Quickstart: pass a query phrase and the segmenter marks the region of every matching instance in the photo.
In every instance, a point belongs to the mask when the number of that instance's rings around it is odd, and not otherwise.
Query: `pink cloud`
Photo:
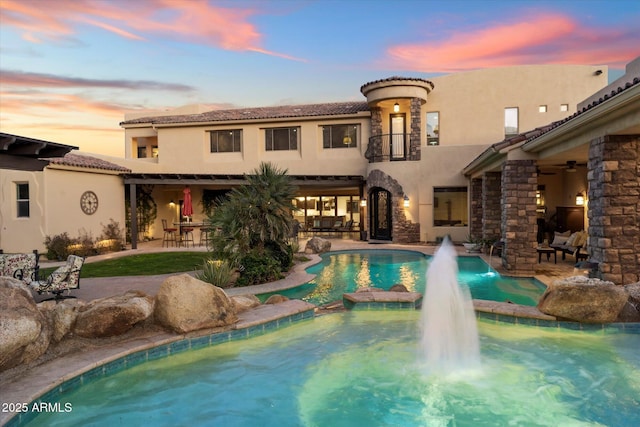
[[[583,28],[571,18],[556,13],[529,17],[526,22],[516,22],[503,24],[481,30],[457,33],[447,40],[395,46],[387,49],[388,61],[393,61],[396,68],[426,72],[448,72],[505,66],[542,63],[623,65],[638,54],[636,30],[625,31],[617,31],[588,28]]]
[[[25,40],[33,42],[40,42],[44,39],[57,39],[77,34],[79,25],[87,25],[99,28],[125,38],[142,41],[157,36],[204,44],[227,50],[238,51],[251,51],[298,61],[302,59],[262,48],[263,36],[249,20],[257,11],[230,7],[226,8],[213,5],[203,0],[147,0],[104,2],[98,2],[91,0],[48,0],[44,9],[39,2],[26,2],[22,0],[4,0],[0,5],[0,18],[4,25],[8,25],[21,29]]]

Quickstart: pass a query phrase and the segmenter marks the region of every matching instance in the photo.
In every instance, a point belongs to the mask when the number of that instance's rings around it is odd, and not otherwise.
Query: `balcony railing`
[[[391,134],[383,134],[370,137],[366,157],[372,162],[396,161],[407,160],[408,147],[410,139],[408,133],[395,133]]]

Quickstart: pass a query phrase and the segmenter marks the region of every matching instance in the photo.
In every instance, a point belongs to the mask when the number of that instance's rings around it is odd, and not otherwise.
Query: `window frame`
[[[436,187],[433,187],[433,227],[454,227],[458,225],[467,226],[469,223],[469,188],[465,186],[440,186]],[[465,195],[458,200],[463,204],[458,208],[450,210],[453,212],[458,212],[462,214],[462,218],[448,218],[445,220],[438,219],[437,210],[439,211],[443,209],[442,205],[446,204],[446,201],[440,201],[439,196],[442,193],[461,193]]]
[[[29,182],[16,182],[16,218],[30,218],[30,205]],[[24,194],[21,192],[21,188],[26,188],[26,198],[24,198]],[[23,210],[26,205],[26,215]]]
[[[519,107],[505,107],[504,112],[504,129],[503,127],[505,137],[511,137],[519,134]],[[515,132],[512,133],[507,131],[510,126],[513,117],[509,117],[508,113],[515,112]]]
[[[333,149],[356,148],[358,147],[361,133],[359,123],[342,123],[337,124],[320,125],[322,133],[322,149]],[[334,136],[334,128],[339,127],[344,129],[336,130]],[[328,140],[326,137],[326,132],[328,128],[329,133]],[[349,138],[349,142],[344,142],[347,137]]]
[[[276,127],[264,128],[265,142],[264,150],[268,152],[279,151],[298,151],[300,146],[300,140],[301,126],[286,126],[284,127]],[[274,139],[274,131],[283,131],[288,130],[287,145],[288,148],[276,148],[276,143],[279,142]],[[291,133],[294,132],[295,136],[293,139]]]
[[[210,153],[214,154],[225,153],[242,153],[243,145],[243,129],[237,128],[239,129],[231,129],[209,130],[209,149]],[[220,135],[229,133],[232,137],[231,144],[231,150],[220,150]],[[216,136],[216,140],[214,143],[214,134]],[[214,152],[214,144],[216,144],[216,149]],[[237,137],[238,141],[235,141]]]
[[[440,111],[427,111],[426,114],[426,138],[427,146],[435,146],[440,145],[440,138],[439,134],[440,122]],[[430,136],[429,130],[429,126],[430,122],[429,117],[431,115],[435,115],[436,126],[433,132],[435,136]]]

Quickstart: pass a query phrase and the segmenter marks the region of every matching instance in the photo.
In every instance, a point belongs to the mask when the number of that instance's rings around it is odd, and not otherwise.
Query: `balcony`
[[[409,150],[410,135],[407,133],[394,133],[392,134],[385,134],[373,136],[369,138],[369,143],[365,157],[372,163],[390,161],[406,161]]]

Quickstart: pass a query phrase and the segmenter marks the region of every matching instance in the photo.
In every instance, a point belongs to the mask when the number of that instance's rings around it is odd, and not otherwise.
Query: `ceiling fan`
[[[564,165],[560,164],[554,166],[564,168],[565,171],[569,173],[573,173],[577,171],[576,166],[586,166],[586,163],[577,163],[579,162],[572,160],[568,160]]]

